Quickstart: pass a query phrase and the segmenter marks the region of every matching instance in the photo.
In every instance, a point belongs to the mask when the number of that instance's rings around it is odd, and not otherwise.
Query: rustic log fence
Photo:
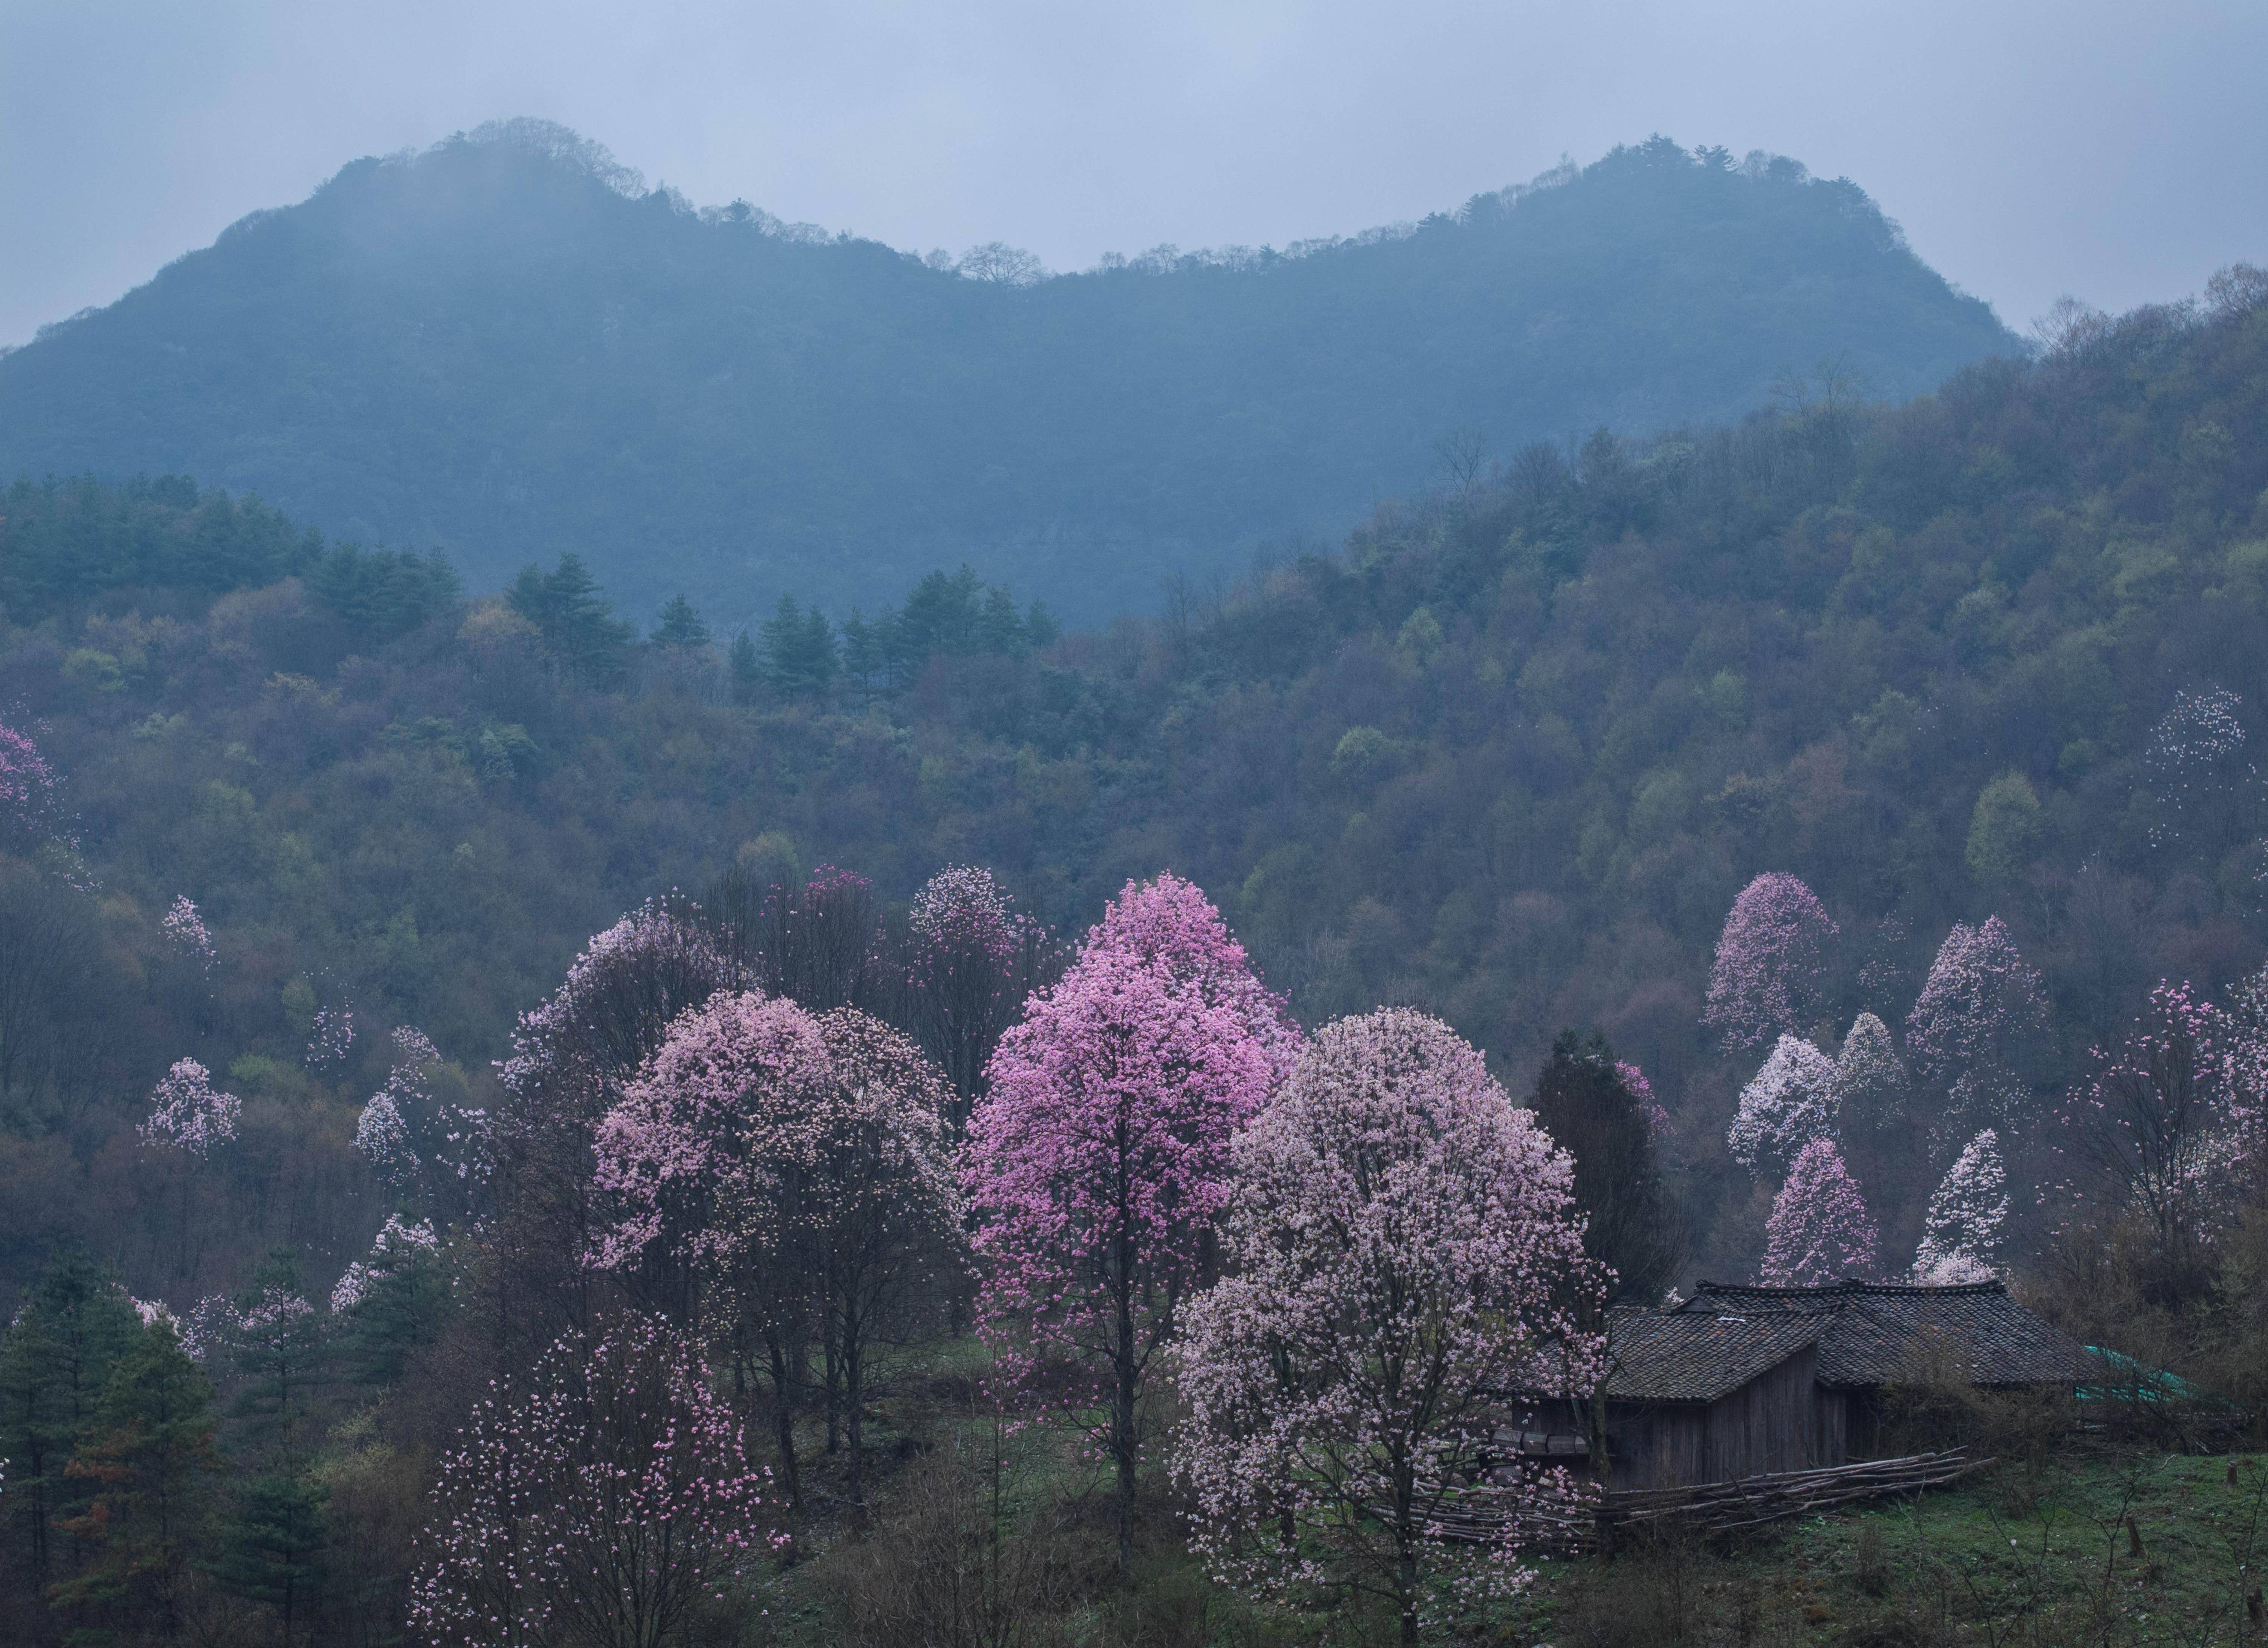
[[[1994,1462],[1989,1458],[1971,1460],[1965,1447],[1886,1460],[1668,1488],[1622,1490],[1607,1494],[1590,1506],[1538,1508],[1521,1514],[1516,1521],[1519,1541],[1528,1548],[1570,1555],[1597,1550],[1649,1527],[1683,1526],[1713,1532],[1731,1532],[1861,1502],[1944,1485]],[[1425,1519],[1433,1536],[1451,1542],[1498,1544],[1506,1539],[1510,1520],[1502,1513],[1443,1506]]]

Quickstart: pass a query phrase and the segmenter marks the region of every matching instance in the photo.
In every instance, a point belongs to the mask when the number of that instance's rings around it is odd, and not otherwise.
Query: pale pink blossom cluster
[[[208,1070],[195,1059],[185,1058],[176,1062],[151,1092],[152,1112],[136,1130],[146,1144],[179,1148],[202,1159],[214,1148],[234,1138],[241,1105],[237,1096],[213,1089]]]
[[[1494,1435],[1507,1394],[1580,1398],[1602,1372],[1603,1342],[1587,1328],[1603,1299],[1605,1276],[1584,1254],[1570,1161],[1489,1075],[1483,1056],[1439,1020],[1403,1009],[1329,1024],[1304,1052],[1283,1092],[1234,1138],[1224,1237],[1226,1276],[1190,1302],[1178,1383],[1189,1416],[1174,1438],[1174,1468],[1194,1497],[1193,1546],[1221,1579],[1269,1597],[1312,1600],[1350,1586],[1386,1598],[1412,1637],[1440,1589],[1510,1593],[1532,1577],[1522,1554],[1546,1517],[1571,1518],[1574,1488],[1559,1474],[1496,1468]],[[1499,1530],[1484,1544],[1453,1541],[1450,1522]]]
[[[403,1025],[393,1031],[394,1060],[386,1085],[366,1103],[357,1121],[355,1145],[381,1179],[398,1193],[406,1194],[419,1183],[421,1173],[429,1165],[462,1182],[484,1183],[491,1166],[490,1118],[484,1108],[448,1104],[437,1096],[431,1074],[442,1059],[431,1041],[418,1028]]]
[[[718,990],[740,987],[744,976],[697,919],[668,901],[652,899],[593,938],[573,962],[557,991],[519,1021],[512,1056],[497,1067],[509,1098],[496,1122],[500,1139],[524,1139],[560,1127],[579,1133],[596,1124],[682,1011],[703,1003]]]
[[[1905,1114],[1907,1075],[1889,1029],[1881,1018],[1870,1012],[1862,1012],[1854,1021],[1837,1059],[1830,1100],[1839,1124],[1863,1130],[1885,1129],[1901,1121]]]
[[[774,1541],[762,1527],[764,1475],[749,1463],[739,1420],[709,1388],[696,1344],[655,1318],[631,1314],[593,1342],[572,1331],[550,1346],[525,1379],[507,1379],[480,1403],[438,1466],[434,1512],[419,1537],[420,1562],[410,1584],[410,1623],[426,1640],[461,1648],[522,1648],[563,1641],[652,1645],[684,1641],[701,1611],[731,1593]]]
[[[1786,1180],[1777,1195],[1767,1225],[1767,1247],[1759,1275],[1767,1286],[1809,1286],[1874,1273],[1881,1239],[1858,1186],[1832,1139],[1819,1137],[1805,1145],[1796,1156]]]
[[[201,971],[210,971],[217,958],[211,933],[199,914],[195,904],[185,895],[178,895],[161,921],[161,928],[174,955],[196,966]]]
[[[1784,1033],[1759,1071],[1743,1088],[1726,1141],[1734,1159],[1758,1174],[1784,1171],[1810,1142],[1835,1137],[1837,1114],[1835,1089],[1836,1064],[1809,1041]]]
[[[1728,1050],[1750,1049],[1778,1035],[1806,1029],[1822,1003],[1830,945],[1840,931],[1808,887],[1793,874],[1775,872],[1758,875],[1737,895],[1717,944],[1703,1020],[1717,1032]]]
[[[270,1358],[296,1356],[321,1328],[321,1320],[313,1305],[301,1294],[271,1284],[242,1304],[222,1295],[206,1296],[180,1322],[180,1337],[185,1352],[202,1362],[223,1352]]]
[[[1666,1144],[1675,1137],[1675,1128],[1668,1112],[1658,1100],[1642,1068],[1634,1063],[1617,1061],[1615,1067],[1617,1077],[1640,1113],[1646,1119],[1651,1135],[1658,1144]]]
[[[2021,1063],[2047,1031],[2050,1008],[2040,975],[2023,960],[2005,923],[1995,915],[1976,928],[1956,923],[1940,947],[1908,1021],[1907,1041],[1924,1078],[1948,1093],[1947,1106],[1935,1130],[1948,1144],[1977,1121],[2000,1123],[2021,1118],[2030,1089],[2021,1073]]]
[[[58,785],[53,768],[31,736],[0,722],[0,833],[23,840],[41,840],[50,835],[58,802]]]
[[[2154,1229],[2168,1251],[2190,1251],[2212,1241],[2236,1210],[2246,1174],[2261,1145],[2259,1089],[2251,1086],[2260,1056],[2247,1031],[2252,1002],[2241,986],[2235,1015],[2225,1013],[2185,982],[2161,981],[2152,991],[2146,1009],[2116,1053],[2095,1052],[2095,1071],[2089,1087],[2071,1101],[2063,1118],[2065,1144]]]
[[[324,1006],[316,1012],[305,1059],[311,1070],[342,1065],[352,1048],[356,1034],[354,1013],[350,1004],[342,1003],[335,1006]]]
[[[1993,1276],[2009,1205],[2007,1175],[1996,1132],[1989,1128],[1979,1132],[1962,1151],[1932,1196],[1925,1214],[1924,1233],[1911,1269],[1914,1281],[1926,1284],[1986,1281]]]
[[[945,953],[976,952],[990,955],[997,964],[1005,964],[1018,948],[1017,921],[1008,897],[987,868],[964,864],[949,866],[932,876],[917,893],[909,910],[909,930],[917,950]]]
[[[328,1301],[333,1314],[345,1313],[359,1304],[372,1286],[401,1271],[434,1258],[439,1251],[438,1237],[429,1222],[404,1223],[398,1215],[390,1215],[374,1240],[370,1257],[351,1262],[335,1284]]]
[[[2241,719],[2242,700],[2236,694],[2221,688],[2177,692],[2174,705],[2155,726],[2142,759],[2156,811],[2149,831],[2153,845],[2166,846],[2215,824],[2213,815],[2238,801],[2257,781],[2254,768],[2245,758],[2246,733]]]

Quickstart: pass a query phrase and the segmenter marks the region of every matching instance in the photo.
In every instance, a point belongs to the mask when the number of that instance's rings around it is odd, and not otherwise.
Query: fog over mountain
[[[1053,277],[1005,246],[947,265],[734,205],[698,210],[560,128],[524,121],[488,128],[417,154],[354,161],[301,204],[251,216],[114,305],[55,327],[0,361],[0,475],[180,473],[263,497],[335,535],[446,553],[476,587],[498,585],[527,561],[577,551],[637,614],[679,590],[734,628],[791,590],[839,610],[895,599],[927,569],[963,561],[1079,620],[1152,604],[1167,574],[1242,570],[1256,548],[1344,529],[1378,499],[1540,440],[1565,447],[1600,425],[1630,434],[1745,415],[1799,379],[1901,397],[2016,342],[1990,311],[1926,267],[1856,183],[1813,179],[1793,160],[1683,149],[1660,137],[1408,224],[1280,250],[1153,251],[1130,261]]]

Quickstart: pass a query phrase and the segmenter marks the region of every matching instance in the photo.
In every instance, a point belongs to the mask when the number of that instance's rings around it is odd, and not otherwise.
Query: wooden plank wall
[[[1816,1382],[1815,1351],[1806,1346],[1780,1364],[1706,1408],[1695,1405],[1615,1403],[1609,1409],[1609,1431],[1613,1465],[1609,1487],[1616,1490],[1686,1485],[1842,1465],[1849,1461],[1848,1407],[1843,1392],[1821,1390]]]

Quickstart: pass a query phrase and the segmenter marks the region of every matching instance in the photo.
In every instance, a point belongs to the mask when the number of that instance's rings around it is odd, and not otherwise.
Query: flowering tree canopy
[[[1839,1124],[1859,1129],[1879,1129],[1900,1121],[1904,1114],[1907,1074],[1885,1023],[1871,1012],[1860,1013],[1853,1023],[1836,1063],[1829,1096],[1830,1107]]]
[[[2245,821],[2244,806],[2257,788],[2257,773],[2246,756],[2246,733],[2241,719],[2242,699],[2222,688],[2177,692],[2173,706],[2154,727],[2141,760],[2154,808],[2149,834],[2154,845],[2169,846],[2183,842],[2210,850],[2223,844],[2231,828]]]
[[[491,1119],[485,1110],[442,1097],[443,1059],[431,1040],[415,1026],[402,1026],[392,1032],[393,1063],[386,1084],[365,1105],[357,1121],[355,1145],[380,1179],[407,1202],[440,1208],[460,1207],[468,1194],[484,1186],[491,1169]],[[443,1196],[444,1186],[453,1186],[453,1194]]]
[[[596,1185],[613,1197],[616,1217],[601,1227],[593,1259],[603,1267],[620,1267],[642,1258],[674,1264],[688,1272],[730,1271],[757,1250],[792,1239],[776,1186],[776,1161],[788,1156],[808,1116],[825,1104],[830,1063],[816,1019],[793,1002],[752,991],[718,993],[680,1019],[596,1129]],[[737,1215],[729,1224],[718,1216],[728,1202]]]
[[[351,1262],[335,1284],[328,1301],[334,1314],[343,1314],[355,1309],[378,1287],[400,1272],[429,1261],[438,1252],[438,1240],[431,1225],[422,1221],[406,1224],[396,1215],[390,1215],[374,1240],[370,1258]]]
[[[510,1099],[499,1121],[506,1137],[522,1138],[559,1129],[579,1132],[596,1123],[681,1012],[739,982],[740,975],[708,931],[689,914],[664,901],[650,901],[591,939],[550,998],[522,1017],[515,1034],[513,1056],[499,1067]]]
[[[1077,1410],[1106,1414],[1095,1426],[1118,1468],[1121,1566],[1131,1564],[1130,1520],[1138,1452],[1137,1401],[1152,1359],[1171,1336],[1176,1304],[1203,1280],[1213,1222],[1224,1203],[1228,1139],[1264,1100],[1289,1031],[1256,980],[1237,981],[1242,955],[1212,915],[1184,900],[1179,882],[1159,901],[1142,901],[1122,923],[1107,915],[1061,982],[1034,996],[1024,1019],[1005,1034],[991,1063],[988,1093],[971,1120],[962,1174],[976,1218],[976,1248],[985,1267],[978,1311],[980,1328],[1012,1368],[1037,1354],[1067,1358],[1083,1376],[1060,1387]]]
[[[2140,1216],[2151,1229],[2161,1254],[2179,1266],[2190,1264],[2233,1210],[2242,1182],[2235,1168],[2258,1138],[2257,1101],[2242,1092],[2237,1078],[2245,1061],[2233,1056],[2228,1018],[2185,982],[2161,982],[2152,991],[2147,1006],[2115,1054],[2095,1049],[2094,1079],[2067,1107],[2063,1132],[2067,1146],[2097,1175],[2110,1196]]]
[[[213,1089],[208,1070],[195,1059],[184,1058],[175,1063],[151,1092],[152,1111],[137,1130],[147,1144],[176,1147],[202,1159],[215,1146],[233,1139],[241,1104],[234,1095]]]
[[[1604,1278],[1585,1254],[1572,1197],[1574,1165],[1488,1075],[1483,1056],[1440,1021],[1407,1010],[1388,1010],[1326,1026],[1302,1055],[1286,1087],[1236,1139],[1226,1240],[1228,1276],[1191,1302],[1179,1382],[1189,1415],[1175,1438],[1175,1468],[1196,1497],[1193,1545],[1223,1579],[1276,1596],[1350,1585],[1388,1598],[1414,1642],[1429,1583],[1442,1575],[1504,1589],[1524,1583],[1518,1537],[1527,1519],[1565,1484],[1489,1470],[1499,1401],[1507,1390],[1587,1391],[1602,1366],[1603,1344],[1580,1325],[1601,1304]],[[1447,1543],[1441,1523],[1451,1512],[1504,1528],[1503,1539],[1484,1545]]]
[[[1756,1076],[1742,1090],[1726,1143],[1734,1160],[1760,1174],[1782,1170],[1813,1140],[1833,1137],[1836,1126],[1835,1065],[1812,1042],[1783,1034]]]
[[[208,973],[216,961],[215,946],[209,929],[202,918],[195,904],[185,895],[178,895],[159,923],[173,954]]]
[[[2047,1027],[2049,1009],[2040,975],[2024,962],[2005,923],[1994,916],[1975,929],[1956,923],[1940,949],[1908,1021],[1908,1042],[1925,1078],[1948,1090],[1948,1107],[1936,1129],[1940,1137],[1957,1137],[1963,1122],[2003,1122],[2019,1115],[2029,1089],[2017,1067]]]
[[[630,1316],[594,1343],[571,1332],[553,1344],[525,1379],[507,1379],[480,1403],[438,1466],[432,1516],[420,1536],[421,1563],[410,1582],[410,1622],[429,1642],[464,1648],[526,1648],[568,1640],[644,1648],[682,1640],[690,1627],[748,1571],[767,1541],[760,1527],[762,1475],[748,1464],[738,1421],[706,1385],[696,1345],[650,1317]]]
[[[1782,872],[1756,876],[1736,898],[1717,944],[1703,1022],[1716,1031],[1727,1049],[1754,1049],[1776,1035],[1806,1028],[1822,1004],[1829,944],[1839,931],[1811,890],[1799,878]]]
[[[1778,1194],[1767,1225],[1767,1249],[1760,1271],[1760,1281],[1771,1286],[1812,1286],[1874,1272],[1880,1235],[1857,1185],[1832,1140],[1821,1137],[1806,1144],[1794,1159],[1787,1179]]]
[[[946,1158],[941,1119],[948,1094],[940,1074],[907,1039],[858,1010],[842,1007],[819,1019],[794,1003],[755,993],[722,992],[681,1019],[597,1130],[597,1184],[613,1198],[613,1222],[602,1227],[593,1257],[601,1265],[634,1273],[721,1337],[742,1333],[763,1345],[775,1385],[783,1461],[793,1471],[792,1403],[806,1338],[817,1318],[842,1363],[851,1432],[853,1507],[863,1503],[862,1404],[865,1346],[907,1290],[959,1245],[961,1201]]]
[[[933,875],[915,895],[909,914],[906,961],[907,1009],[916,1033],[951,1083],[954,1100],[947,1116],[957,1135],[983,1090],[984,1072],[1004,1032],[1031,990],[1045,981],[1054,949],[1037,923],[1016,913],[988,869],[954,864]]]
[[[58,785],[54,769],[32,737],[17,729],[0,723],[0,845],[22,845],[45,841],[52,832],[58,806]]]
[[[1925,1215],[1925,1232],[1911,1270],[1915,1282],[1944,1284],[1989,1280],[1992,1276],[2009,1205],[2006,1174],[1996,1132],[1987,1128],[1969,1143],[1933,1195]]]
[[[1193,990],[1206,1004],[1233,1012],[1268,1057],[1276,1080],[1286,1077],[1300,1049],[1300,1035],[1281,997],[1268,990],[1217,909],[1194,884],[1167,871],[1148,883],[1128,882],[1088,937],[1084,949],[1111,948],[1161,968],[1178,987]]]

